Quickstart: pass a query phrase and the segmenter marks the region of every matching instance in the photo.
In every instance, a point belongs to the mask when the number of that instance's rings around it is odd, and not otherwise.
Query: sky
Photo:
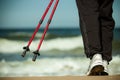
[[[37,25],[44,11],[50,0],[0,0],[0,28],[35,28]],[[77,28],[79,26],[79,22],[78,13],[76,5],[75,0],[60,0],[59,4],[58,5],[57,9],[53,17],[53,19],[50,25],[52,29],[53,28],[61,27],[68,28],[73,27]],[[120,28],[120,0],[114,0],[113,11],[114,11],[113,16],[116,23],[116,28]],[[50,13],[52,9],[53,5],[52,6],[42,25],[44,27],[46,24],[48,20]]]

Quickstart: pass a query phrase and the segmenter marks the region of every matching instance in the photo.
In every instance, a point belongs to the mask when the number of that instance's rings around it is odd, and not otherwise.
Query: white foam
[[[37,59],[36,62],[32,62],[32,61],[33,60],[29,59],[25,61],[20,61],[22,62],[16,61],[8,62],[4,60],[0,62],[0,76],[6,76],[4,77],[9,76],[56,76],[73,75],[86,75],[87,69],[88,71],[89,63],[89,59],[88,59],[85,57],[78,57],[74,58],[70,57],[65,57],[67,58],[47,58]],[[115,75],[120,74],[120,67],[119,67],[120,65],[119,60],[120,62],[120,58],[119,56],[115,56],[111,62],[109,66],[110,71],[109,74],[111,75]]]
[[[82,39],[83,38],[79,36],[77,37],[63,38],[58,38],[45,41],[43,43],[40,50],[45,51],[56,49],[61,50],[69,50],[74,49],[79,47],[83,47]],[[4,39],[0,38],[0,52],[3,53],[11,53],[22,52],[22,50],[23,52],[22,47],[27,45],[27,42],[23,41],[17,41]],[[40,40],[36,40],[34,41],[33,41],[30,47],[30,49],[34,51],[35,49],[36,51],[39,41]]]
[[[51,76],[57,75],[61,76],[59,75],[71,75],[69,74],[73,75],[71,74],[76,75],[84,75],[86,71],[85,69],[89,66],[85,65],[89,62],[87,60],[85,61],[81,58],[51,58],[53,59],[49,58],[45,58],[43,59],[37,60],[36,62],[32,62],[31,59],[23,62],[15,62],[17,61],[9,62],[5,62],[7,61],[0,62],[0,74],[3,74],[1,75],[0,76],[48,76],[52,75]],[[81,64],[86,63],[83,65]]]

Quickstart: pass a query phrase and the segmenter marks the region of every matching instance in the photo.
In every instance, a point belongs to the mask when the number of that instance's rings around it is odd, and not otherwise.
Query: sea
[[[34,29],[27,28],[29,29],[0,29],[0,77],[14,77],[33,76],[64,76],[68,75],[77,76],[85,76],[88,69],[88,68],[90,61],[86,56],[84,53],[83,43],[81,33],[79,28],[50,28],[47,33],[41,47],[39,51],[40,52],[40,56],[38,56],[36,61],[34,63],[32,60],[33,57],[33,53],[32,52],[36,50],[44,29],[43,28],[39,30],[39,31],[36,35],[30,46],[30,52],[27,52],[26,56],[24,58],[20,55],[24,52],[23,47],[26,46],[30,38],[34,31]],[[114,31],[113,47],[113,51],[112,52],[113,58],[108,67],[109,67],[109,74],[112,75],[116,75],[120,74],[120,28],[116,28]]]

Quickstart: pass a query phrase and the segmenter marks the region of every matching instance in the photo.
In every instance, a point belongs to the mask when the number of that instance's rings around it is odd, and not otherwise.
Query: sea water
[[[40,49],[40,53],[41,55],[37,58],[36,62],[33,62],[32,59],[33,55],[32,52],[36,50],[40,39],[42,35],[43,29],[40,30],[37,34],[35,38],[30,47],[30,52],[28,52],[24,59],[21,55],[23,51],[23,46],[26,46],[34,30],[35,29],[1,29],[0,32],[0,74],[1,78],[3,75],[4,77],[9,76],[55,76],[74,75],[86,75],[87,70],[89,65],[89,61],[91,61],[85,56],[84,51],[82,39],[82,37],[79,29],[75,28],[57,28],[55,29],[49,29],[49,30],[46,35],[45,39]],[[119,38],[120,33],[120,29],[115,29],[114,31],[113,50],[113,59],[110,63],[109,67],[109,71],[110,75],[115,75],[120,74],[120,36]]]

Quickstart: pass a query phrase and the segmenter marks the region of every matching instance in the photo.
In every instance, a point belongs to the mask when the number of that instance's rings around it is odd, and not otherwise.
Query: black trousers
[[[113,9],[112,11],[113,0],[76,0],[77,5],[79,14],[80,24],[81,31],[83,39],[84,47],[86,56],[91,59],[93,55],[97,53],[102,54],[103,59],[108,61],[108,62],[112,60],[112,48],[113,32],[115,23],[112,16]]]

